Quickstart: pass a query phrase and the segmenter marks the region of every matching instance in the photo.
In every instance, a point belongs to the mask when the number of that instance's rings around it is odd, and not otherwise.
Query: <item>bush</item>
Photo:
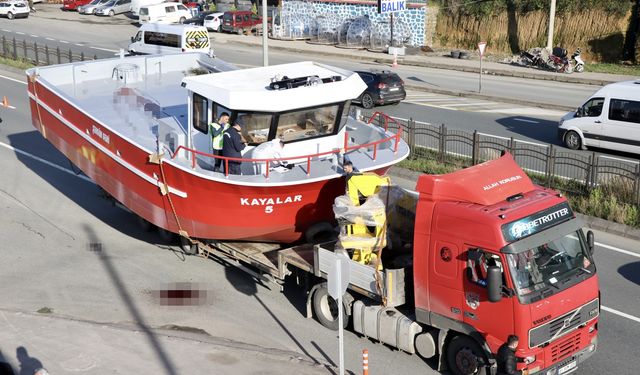
[[[435,0],[436,3],[447,12],[451,14],[456,14],[469,15],[482,18],[499,14],[509,10],[515,11],[521,14],[534,11],[545,10],[549,8],[550,4],[549,0],[505,0],[483,1],[451,0]],[[556,7],[556,13],[563,13],[578,12],[585,9],[599,9],[604,12],[611,13],[624,14],[630,10],[635,0],[558,0]]]

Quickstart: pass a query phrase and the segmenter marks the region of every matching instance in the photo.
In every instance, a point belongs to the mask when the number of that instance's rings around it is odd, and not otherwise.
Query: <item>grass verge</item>
[[[29,68],[34,67],[34,65],[29,62],[25,60],[15,60],[2,57],[0,57],[0,65],[4,65],[13,67],[19,69],[25,70]]]
[[[596,63],[589,63],[585,65],[585,71],[589,72],[615,74],[636,76],[640,76],[640,65],[624,65],[618,64]]]

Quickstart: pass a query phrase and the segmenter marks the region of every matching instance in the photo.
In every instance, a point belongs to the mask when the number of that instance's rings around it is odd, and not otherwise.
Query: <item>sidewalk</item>
[[[214,374],[218,375],[253,374],[273,375],[286,373],[309,375],[336,373],[327,365],[316,364],[297,353],[282,350],[265,348],[198,333],[176,330],[174,326],[155,329],[128,324],[99,323],[47,314],[0,309],[0,375],[33,374],[38,367],[45,367],[51,375],[78,374]]]
[[[543,71],[531,68],[484,60],[483,65],[484,74],[522,78],[595,85],[604,85],[615,82],[634,79],[638,77],[632,76],[585,72],[568,74]],[[385,53],[371,52],[367,50],[344,48],[328,45],[313,44],[306,41],[291,41],[268,39],[269,49],[310,54],[315,54],[325,57],[335,57],[345,59],[372,61],[392,66],[393,56]],[[431,53],[425,53],[418,50],[419,54],[402,56],[398,56],[398,64],[477,73],[480,71],[478,58],[472,54],[472,59],[456,59]],[[210,33],[215,48],[216,43],[234,43],[252,46],[262,46],[262,37],[217,33]]]

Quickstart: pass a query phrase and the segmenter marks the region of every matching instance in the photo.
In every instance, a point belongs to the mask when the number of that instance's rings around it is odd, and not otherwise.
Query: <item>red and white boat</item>
[[[33,124],[41,134],[95,182],[123,205],[144,219],[168,231],[192,238],[223,240],[246,240],[285,243],[296,242],[315,223],[333,220],[332,204],[335,197],[345,192],[341,164],[345,154],[359,170],[381,173],[408,156],[409,148],[399,135],[349,116],[350,100],[357,97],[366,87],[358,75],[350,71],[311,62],[303,62],[241,70],[210,56],[195,54],[128,57],[35,68],[28,70],[28,88]],[[245,124],[242,134],[249,144],[243,152],[242,175],[229,175],[213,171],[214,157],[207,125],[223,111],[231,113],[231,122],[241,117]],[[283,159],[295,163],[294,169],[254,172],[256,163],[266,163],[251,159],[254,146],[276,137],[285,139]],[[279,81],[279,89],[274,89],[274,78],[285,76],[305,79]]]

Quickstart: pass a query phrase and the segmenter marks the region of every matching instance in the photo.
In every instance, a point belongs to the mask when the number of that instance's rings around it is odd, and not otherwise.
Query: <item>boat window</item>
[[[196,93],[193,93],[192,110],[192,119],[193,127],[199,131],[206,134],[208,133],[208,99]]]
[[[230,123],[234,123],[238,118],[245,124],[242,127],[241,134],[246,142],[254,145],[262,143],[268,140],[270,127],[271,125],[273,114],[263,113],[237,112]]]
[[[340,107],[339,103],[329,106],[309,108],[281,114],[279,117],[276,136],[284,140],[285,142],[306,139],[334,133],[335,126]]]

